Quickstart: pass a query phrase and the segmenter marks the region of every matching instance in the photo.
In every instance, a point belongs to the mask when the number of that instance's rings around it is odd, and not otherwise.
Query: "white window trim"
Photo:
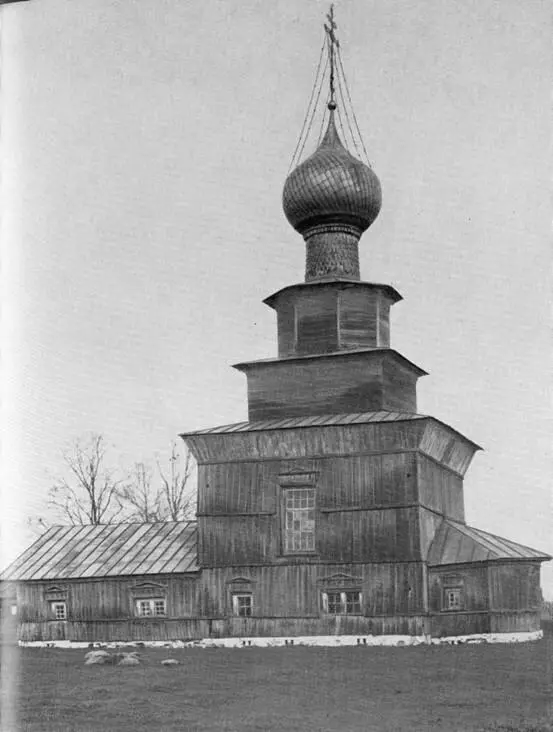
[[[163,618],[167,617],[167,605],[166,598],[162,597],[154,597],[150,598],[136,598],[135,603],[135,614],[141,618]],[[163,613],[155,613],[155,602],[163,602]],[[151,613],[145,613],[141,612],[141,603],[147,604],[150,609]]]
[[[253,613],[253,594],[250,592],[232,592],[232,608],[233,616],[245,618],[246,617],[252,617]],[[250,615],[243,615],[239,613],[240,606],[239,603],[239,598],[248,598],[250,602],[249,607],[250,611]]]
[[[67,620],[67,605],[66,601],[55,600],[50,602],[51,609],[51,613],[53,617],[53,619],[58,621]],[[57,607],[63,607],[63,617],[57,617]]]
[[[357,616],[363,614],[363,593],[359,590],[351,588],[352,589],[325,589],[322,593],[322,603],[324,612],[330,615],[342,615]],[[360,608],[359,612],[347,613],[347,605],[346,594],[348,593],[354,593],[358,595]],[[329,613],[328,593],[336,594],[340,594],[340,613]]]
[[[450,612],[461,611],[463,608],[463,587],[459,585],[455,586],[448,586],[444,587],[443,592],[443,611]],[[458,600],[457,604],[451,604],[449,600],[450,600],[448,593],[456,593]]]
[[[282,551],[284,555],[308,555],[316,554],[316,514],[317,496],[315,487],[311,485],[300,484],[296,485],[293,484],[289,486],[286,485],[282,487],[282,519],[281,523],[282,541]],[[297,509],[289,509],[287,505],[287,499],[290,494],[299,492],[300,491],[310,491],[313,496],[313,504],[311,508],[305,508],[314,512],[313,526],[311,530],[313,545],[309,548],[289,548],[288,543],[288,535],[293,531],[287,528],[287,510],[299,510]],[[300,529],[299,533],[301,537],[302,530]],[[308,530],[304,530],[306,534]]]

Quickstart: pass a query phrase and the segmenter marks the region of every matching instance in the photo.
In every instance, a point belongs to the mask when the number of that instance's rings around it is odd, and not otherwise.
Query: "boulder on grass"
[[[85,665],[95,665],[97,664],[102,665],[106,663],[109,656],[99,655],[89,655],[85,660]]]
[[[121,654],[123,657],[118,661],[117,666],[128,666],[139,665],[140,663],[139,659],[135,655],[131,654]]]

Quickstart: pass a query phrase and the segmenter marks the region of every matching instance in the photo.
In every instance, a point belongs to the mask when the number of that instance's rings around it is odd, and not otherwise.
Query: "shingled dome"
[[[331,108],[329,123],[325,136],[315,153],[293,170],[286,180],[283,193],[283,206],[285,215],[292,226],[303,235],[308,234],[309,230],[322,224],[339,224],[353,226],[359,236],[373,223],[381,208],[382,198],[380,182],[373,170],[352,155],[345,147],[339,138],[334,119],[334,112]]]

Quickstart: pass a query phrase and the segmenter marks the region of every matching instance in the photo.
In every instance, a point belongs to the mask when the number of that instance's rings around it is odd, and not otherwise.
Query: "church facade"
[[[277,315],[278,358],[238,364],[248,381],[248,422],[182,435],[199,462],[198,559],[205,596],[216,615],[230,617],[229,634],[263,635],[358,634],[442,636],[539,630],[540,564],[548,556],[469,526],[465,523],[463,478],[479,446],[438,419],[417,413],[416,381],[426,373],[390,346],[390,309],[401,297],[394,287],[360,280],[358,241],[380,212],[381,188],[374,171],[351,155],[341,142],[334,119],[335,104],[330,103],[328,129],[317,151],[289,175],[283,193],[284,213],[306,242],[306,281],[282,289],[264,301]]]
[[[284,214],[306,244],[305,280],[270,295],[264,302],[277,313],[278,357],[235,365],[247,378],[248,421],[182,434],[198,465],[197,521],[183,524],[145,524],[51,528],[3,574],[3,597],[17,618],[18,636],[22,641],[108,641],[319,636],[412,636],[422,638],[498,633],[536,633],[540,627],[540,564],[550,556],[470,526],[465,521],[463,479],[479,446],[437,418],[418,413],[416,385],[425,372],[391,347],[390,310],[402,297],[391,285],[362,281],[359,268],[358,241],[379,214],[382,188],[374,171],[351,154],[341,140],[335,123],[336,104],[331,86],[327,130],[316,151],[289,174],[283,192]]]

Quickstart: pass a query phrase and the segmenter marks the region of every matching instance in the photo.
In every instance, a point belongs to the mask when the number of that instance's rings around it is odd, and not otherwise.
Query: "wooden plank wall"
[[[342,291],[339,296],[339,336],[341,348],[356,348],[386,346],[390,343],[379,343],[378,337],[379,331],[379,325],[377,311],[377,300],[383,297],[380,293],[364,289],[349,288]]]
[[[516,610],[533,612],[539,610],[541,603],[540,576],[540,563],[516,562],[489,565],[490,605],[492,610],[509,611]]]
[[[397,563],[381,564],[304,564],[267,567],[225,567],[203,570],[201,580],[201,613],[219,617],[229,614],[230,595],[227,584],[233,579],[240,577],[251,581],[254,608],[253,613],[256,617],[318,617],[320,612],[320,593],[323,586],[322,580],[342,573],[359,580],[359,585],[363,595],[363,615],[371,616],[419,615],[426,611],[426,598],[423,563]]]
[[[431,418],[426,423],[424,434],[420,444],[421,451],[453,470],[463,477],[471,462],[477,448],[436,421]]]
[[[432,568],[428,569],[429,585],[429,608],[432,613],[442,613],[442,607],[443,587],[448,586],[464,586],[464,599],[463,612],[474,612],[487,611],[489,607],[488,592],[488,572],[487,565],[482,566],[448,567]]]
[[[419,512],[419,520],[420,524],[419,533],[420,535],[421,559],[427,559],[430,546],[440,525],[443,520],[442,516],[426,509],[420,507]]]
[[[282,477],[292,473],[316,474],[317,507],[323,509],[352,508],[369,508],[413,504],[416,500],[416,455],[412,453],[394,453],[385,454],[337,457],[297,460],[275,460],[263,462],[244,462],[203,466],[199,472],[199,494],[198,513],[202,515],[276,513],[278,506],[279,493]]]
[[[361,616],[316,618],[243,618],[221,619],[209,621],[200,619],[152,621],[70,622],[57,622],[23,623],[18,628],[17,638],[22,641],[45,641],[68,640],[79,642],[108,642],[192,640],[196,639],[234,637],[292,637],[315,635],[423,635],[428,632],[428,621],[425,616],[406,616],[369,618]]]
[[[150,575],[141,577],[75,580],[23,582],[18,585],[17,593],[18,614],[20,622],[36,622],[49,620],[49,603],[45,598],[45,591],[52,586],[60,586],[67,588],[69,613],[73,621],[110,620],[132,617],[133,613],[131,592],[133,587],[142,582],[153,582],[163,584],[167,589],[167,605],[169,614],[176,617],[195,617],[198,613],[198,581],[193,577],[167,575]]]
[[[378,453],[418,449],[427,425],[427,420],[419,419],[405,421],[329,426],[313,428],[302,428],[283,430],[271,430],[222,434],[198,434],[187,436],[186,441],[190,446],[199,464],[272,459],[291,459]]]
[[[245,371],[248,379],[248,415],[250,421],[296,417],[306,417],[318,415],[377,411],[383,409],[382,396],[382,353],[349,355],[345,352],[340,356],[268,363],[259,363]]]
[[[414,453],[394,453],[390,454],[294,461],[247,462],[199,466],[199,566],[221,566],[278,562],[282,554],[281,539],[281,481],[292,472],[301,483],[301,472],[305,470],[307,485],[316,484],[316,551],[322,561],[344,561],[413,560],[420,558],[419,522],[416,506],[416,457]]]
[[[416,385],[418,377],[411,369],[391,358],[386,358],[383,362],[383,394],[382,409],[410,413],[417,413],[417,404]]]
[[[418,497],[422,505],[453,519],[464,522],[464,501],[463,480],[461,476],[438,464],[424,455],[417,455]]]
[[[299,355],[326,353],[338,350],[338,318],[337,291],[333,288],[322,288],[305,293],[296,291],[296,331],[297,335],[296,352]]]

